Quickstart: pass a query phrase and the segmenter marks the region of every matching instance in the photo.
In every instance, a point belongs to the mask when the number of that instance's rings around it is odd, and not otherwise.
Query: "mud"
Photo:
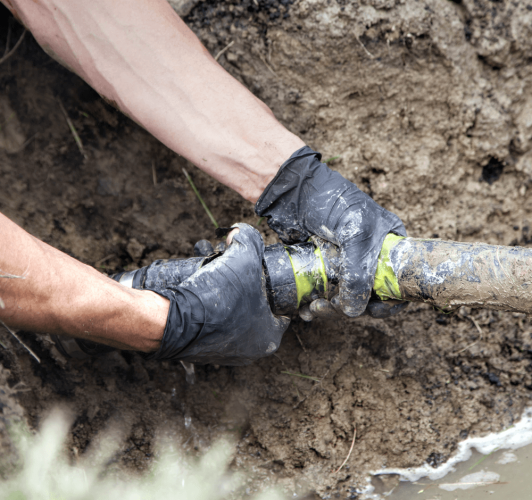
[[[203,452],[220,433],[234,434],[238,445],[233,467],[252,472],[268,484],[276,482],[291,491],[309,488],[322,498],[354,498],[366,470],[442,463],[465,437],[501,430],[517,419],[532,395],[532,323],[522,314],[462,309],[456,315],[443,315],[427,306],[415,306],[392,320],[366,319],[305,323],[295,318],[277,354],[245,368],[198,367],[196,385],[187,385],[180,364],[145,362],[134,353],[116,353],[90,361],[65,363],[47,337],[21,332],[20,336],[41,358],[40,365],[5,331],[0,332],[2,418],[0,424],[2,451],[10,444],[4,425],[18,416],[36,428],[48,408],[58,404],[68,405],[77,415],[70,438],[72,456],[82,453],[97,433],[117,421],[127,436],[113,466],[142,471],[150,465],[158,432],[170,433],[190,454]],[[330,164],[403,219],[410,236],[531,246],[532,201],[528,193],[532,180],[532,3],[520,2],[396,0],[301,0],[297,2],[270,0],[222,2],[207,0],[196,5],[186,19],[213,55],[234,42],[218,61],[272,108],[279,119],[327,158],[341,156]],[[0,67],[0,211],[41,239],[106,273],[135,268],[165,256],[191,256],[194,241],[213,237],[212,225],[189,188],[180,168],[186,167],[221,226],[240,221],[257,224],[252,206],[178,157],[100,99],[88,86],[48,58],[28,34],[16,53]],[[80,153],[57,103],[60,99],[84,143],[86,159]],[[8,16],[1,10],[0,50],[3,54]],[[334,473],[347,455],[356,428],[356,443],[346,468]],[[260,227],[268,244],[276,240],[263,222]],[[304,374],[319,379],[315,381],[281,372]],[[12,41],[22,32],[13,24]]]
[[[532,313],[532,287],[532,252],[524,247],[461,243],[444,241],[407,238],[400,241],[390,252],[390,262],[398,282],[398,298],[429,303],[444,312],[449,312],[462,306],[526,313]]]

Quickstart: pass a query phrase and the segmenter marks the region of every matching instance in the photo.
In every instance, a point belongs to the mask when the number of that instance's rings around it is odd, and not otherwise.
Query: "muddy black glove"
[[[149,359],[176,359],[197,363],[209,363],[225,365],[244,365],[271,354],[277,350],[289,322],[288,318],[274,316],[270,309],[266,293],[266,284],[262,267],[264,244],[258,231],[246,224],[237,224],[240,230],[224,253],[199,269],[190,277],[181,282],[183,267],[172,266],[172,261],[158,261],[136,272],[132,280],[132,287],[151,290],[170,299],[170,308],[166,326],[160,349],[149,355]],[[187,259],[190,266],[198,266],[199,259]]]
[[[305,241],[314,234],[339,246],[342,259],[339,295],[333,299],[333,305],[351,317],[361,315],[365,310],[371,294],[380,251],[386,235],[391,232],[406,237],[405,228],[398,217],[380,206],[352,183],[320,162],[321,156],[306,145],[297,151],[281,167],[277,175],[267,187],[257,202],[255,210],[258,215],[268,217],[268,223],[286,245]]]

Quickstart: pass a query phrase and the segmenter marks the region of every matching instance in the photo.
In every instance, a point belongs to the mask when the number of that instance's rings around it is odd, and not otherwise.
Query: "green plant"
[[[193,191],[200,202],[211,221],[216,228],[220,227],[219,226],[212,213],[203,199],[200,194],[188,172],[183,168],[182,170]]]
[[[74,463],[67,459],[64,446],[70,424],[63,413],[55,411],[44,423],[40,432],[34,436],[20,427],[13,430],[13,440],[17,445],[20,457],[20,464],[18,471],[0,483],[0,498],[8,500],[88,500],[114,498],[125,500],[221,500],[243,497],[244,474],[229,472],[228,467],[234,455],[234,447],[226,440],[222,440],[213,445],[205,455],[198,459],[187,459],[169,444],[152,458],[152,468],[148,474],[140,475],[122,472],[111,474],[106,466],[115,455],[119,442],[112,432],[107,432],[96,440],[99,444],[92,445],[87,452]],[[256,495],[255,500],[282,500],[281,496],[273,490]]]

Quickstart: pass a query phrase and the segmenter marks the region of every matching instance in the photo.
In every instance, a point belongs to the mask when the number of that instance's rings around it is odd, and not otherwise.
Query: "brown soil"
[[[229,432],[237,437],[236,466],[293,491],[308,487],[324,498],[355,498],[365,472],[379,467],[442,463],[466,436],[501,430],[517,419],[532,394],[532,324],[524,315],[463,309],[458,315],[445,316],[425,306],[415,306],[391,320],[317,321],[310,325],[294,319],[277,354],[246,368],[198,367],[196,385],[187,385],[180,364],[146,362],[134,353],[115,353],[87,362],[64,362],[46,336],[19,334],[41,359],[40,365],[6,332],[0,332],[0,395],[2,447],[9,445],[4,426],[23,412],[35,428],[48,408],[63,402],[76,412],[70,443],[80,454],[99,430],[117,419],[128,436],[116,462],[121,466],[142,470],[149,465],[158,428],[174,434],[188,452],[205,450],[218,435]],[[234,0],[230,3],[205,0],[193,9],[186,20],[214,55],[231,41],[236,42],[220,59],[221,64],[272,108],[281,121],[327,157],[342,156],[331,165],[403,219],[410,235],[513,245],[531,244],[532,199],[527,194],[532,181],[532,9],[529,2],[414,0],[313,0]],[[221,226],[238,221],[258,223],[251,205],[182,160],[104,102],[78,78],[54,63],[28,35],[16,54],[0,67],[0,211],[42,240],[107,273],[137,267],[160,257],[191,255],[195,240],[213,237],[212,226],[184,179],[181,168],[186,165]],[[84,144],[87,158],[82,158],[57,102],[62,101]],[[347,467],[333,474],[347,454],[356,427],[356,444]],[[2,10],[0,54],[3,50],[8,17]],[[288,375],[284,371],[318,377],[320,382]],[[274,236],[262,222],[266,242],[274,242]],[[484,334],[481,339],[473,318]]]

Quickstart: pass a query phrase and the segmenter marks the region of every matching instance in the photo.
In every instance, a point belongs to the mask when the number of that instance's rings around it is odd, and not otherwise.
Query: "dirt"
[[[24,417],[34,429],[51,406],[65,404],[76,413],[69,444],[73,454],[82,453],[96,434],[112,422],[119,422],[127,437],[114,465],[140,471],[149,466],[158,432],[170,433],[191,454],[203,452],[218,435],[232,433],[238,445],[233,467],[253,472],[263,484],[278,483],[291,492],[309,488],[322,498],[355,498],[366,471],[386,466],[403,467],[444,462],[464,437],[504,429],[517,419],[532,395],[532,323],[522,314],[462,309],[456,315],[444,315],[424,305],[415,305],[391,320],[361,319],[304,323],[295,317],[277,354],[248,367],[197,366],[196,384],[187,385],[181,364],[145,362],[135,353],[115,353],[85,362],[65,362],[46,336],[20,332],[20,336],[41,359],[40,365],[5,330],[0,333],[1,446],[9,446],[5,423]],[[528,194],[532,179],[532,2],[398,0],[296,0],[239,0],[223,2],[208,0],[196,4],[185,19],[213,55],[234,42],[218,61],[272,108],[278,119],[326,157],[341,156],[330,164],[403,219],[410,236],[531,246],[532,199]],[[190,256],[195,240],[213,237],[213,226],[190,190],[181,169],[186,167],[221,226],[240,221],[257,224],[252,205],[191,166],[99,98],[86,84],[48,58],[28,34],[16,53],[0,66],[0,211],[39,238],[106,273],[138,267],[158,258]],[[60,100],[83,142],[86,158],[80,153],[59,105]],[[4,48],[9,17],[0,11],[0,54]],[[348,453],[356,427],[356,442],[347,466],[334,474]],[[268,244],[276,240],[263,221],[260,226]],[[13,22],[12,41],[22,30]],[[316,381],[282,372],[300,373],[320,380]]]

